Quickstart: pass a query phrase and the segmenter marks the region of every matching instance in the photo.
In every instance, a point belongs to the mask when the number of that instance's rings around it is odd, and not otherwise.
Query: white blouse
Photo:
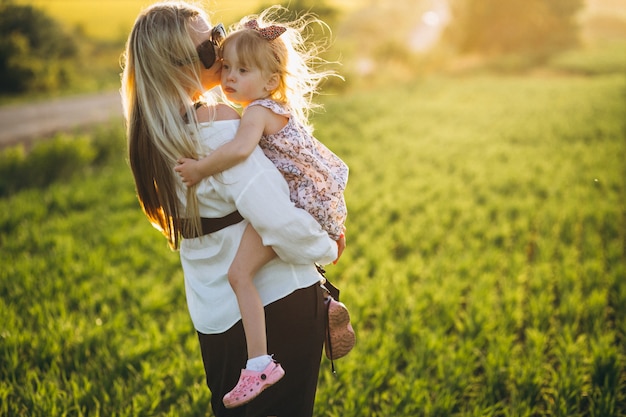
[[[196,238],[183,240],[180,249],[180,257],[184,274],[187,304],[194,327],[200,332],[206,334],[222,333],[230,328],[241,318],[235,295],[227,279],[227,272],[234,258],[246,226],[249,222],[260,235],[265,245],[272,247],[279,257],[266,264],[257,274],[254,281],[264,305],[272,303],[301,288],[305,288],[318,282],[320,277],[313,263],[328,264],[337,257],[337,244],[322,229],[318,222],[305,211],[294,206],[289,197],[287,182],[258,146],[246,161],[213,177],[202,180],[197,187],[201,217],[220,218],[238,209],[244,221],[211,234]],[[227,120],[201,124],[201,142],[209,151],[234,138],[240,120]],[[184,185],[180,181],[179,196],[184,206],[186,202]]]

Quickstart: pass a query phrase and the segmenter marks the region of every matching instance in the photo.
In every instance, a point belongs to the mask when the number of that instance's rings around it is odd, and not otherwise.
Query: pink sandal
[[[245,404],[251,401],[255,398],[264,390],[280,380],[284,376],[285,372],[279,363],[272,361],[268,365],[263,371],[258,372],[245,369],[242,370],[237,385],[228,393],[223,398],[223,402],[226,408],[234,408]]]

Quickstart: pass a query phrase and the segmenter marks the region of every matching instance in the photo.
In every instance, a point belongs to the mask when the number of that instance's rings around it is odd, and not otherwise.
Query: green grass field
[[[623,72],[578,71],[569,75],[495,76],[486,74],[429,77],[386,88],[373,88],[325,97],[326,112],[315,118],[317,136],[345,159],[352,169],[348,190],[348,248],[338,265],[328,267],[329,276],[342,290],[342,300],[349,306],[358,338],[354,352],[337,362],[338,376],[332,376],[329,361],[322,361],[316,416],[367,417],[460,416],[626,416],[626,78]],[[187,313],[178,257],[141,214],[123,154],[116,162],[43,189],[27,189],[0,200],[0,416],[210,416],[210,393],[206,387],[195,334]]]

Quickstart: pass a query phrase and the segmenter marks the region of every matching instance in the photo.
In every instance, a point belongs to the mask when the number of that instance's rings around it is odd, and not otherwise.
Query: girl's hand
[[[180,176],[184,184],[188,187],[190,187],[198,183],[203,178],[199,171],[198,165],[198,161],[194,159],[186,158],[181,158],[176,161],[180,164],[173,168]]]
[[[346,229],[344,225],[343,230],[344,232],[342,233],[337,241],[338,249],[338,254],[337,259],[332,264],[336,264],[341,256],[344,250],[345,250],[346,244],[346,242],[345,233]]]

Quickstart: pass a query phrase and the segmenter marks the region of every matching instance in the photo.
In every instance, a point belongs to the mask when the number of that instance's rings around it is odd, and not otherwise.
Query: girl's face
[[[208,23],[203,19],[198,19],[191,22],[190,25],[191,30],[190,35],[196,49],[206,41],[211,39],[211,29]],[[210,68],[206,69],[202,63],[200,64],[201,70],[201,79],[202,85],[207,91],[219,84],[222,65],[221,60],[216,58],[215,63]],[[215,56],[219,58],[219,48],[215,45]]]
[[[227,44],[223,50],[223,59],[221,75],[221,84],[223,92],[229,101],[245,106],[252,102],[252,101],[268,97],[273,89],[276,88],[275,81],[278,78],[274,75],[266,76],[259,68],[253,67],[248,67],[239,61],[236,51],[236,41]]]

